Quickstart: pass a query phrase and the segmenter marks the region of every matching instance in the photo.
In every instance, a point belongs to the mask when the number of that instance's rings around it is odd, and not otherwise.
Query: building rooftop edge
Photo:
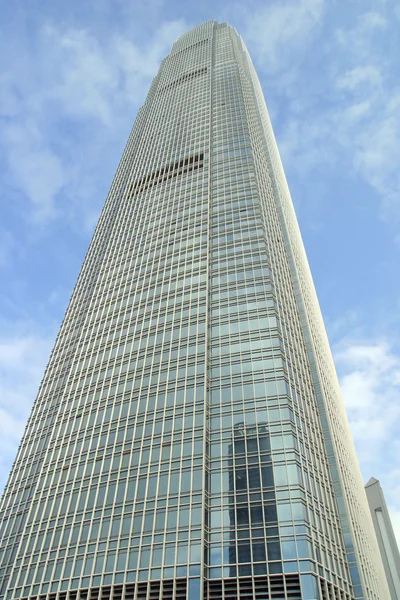
[[[365,488],[373,485],[377,483],[379,484],[379,480],[373,477],[371,477],[365,485]]]

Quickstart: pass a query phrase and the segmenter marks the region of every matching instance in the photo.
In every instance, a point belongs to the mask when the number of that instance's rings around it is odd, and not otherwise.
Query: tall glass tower
[[[210,20],[179,38],[162,64],[136,120],[75,287],[1,503],[0,600],[180,600],[260,599],[322,600],[383,599],[389,596],[361,477],[313,284],[259,82],[244,44],[233,28]]]

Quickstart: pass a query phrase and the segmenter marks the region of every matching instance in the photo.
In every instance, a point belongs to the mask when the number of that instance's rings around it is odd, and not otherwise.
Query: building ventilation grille
[[[276,575],[205,580],[205,585],[203,600],[302,600],[299,574]],[[20,600],[186,600],[189,586],[186,578],[171,579],[91,588],[24,597]],[[320,583],[322,594],[322,600],[353,600],[350,595],[320,577]]]
[[[209,580],[207,586],[207,590],[204,596],[204,600],[271,600],[284,598],[288,600],[301,600],[300,580],[298,575],[288,575],[284,576],[256,577],[253,579],[250,577],[234,579]]]
[[[132,183],[129,189],[129,198],[134,197],[161,183],[165,182],[179,176],[202,168],[204,164],[204,154],[200,153],[177,161],[149,174],[138,180]]]
[[[174,88],[185,82],[190,81],[206,73],[207,71],[207,67],[202,67],[195,70],[184,74],[178,78],[173,81],[166,84],[160,87],[158,91],[161,93]]]
[[[148,582],[140,582],[133,584],[106,586],[101,588],[83,589],[76,591],[62,592],[52,594],[28,597],[31,600],[186,600],[188,586],[186,577],[177,579],[152,581]],[[24,598],[23,600],[29,600]]]
[[[169,57],[174,57],[183,52],[185,52],[192,51],[195,47],[196,49],[200,46],[202,46],[206,44],[210,41],[210,38],[206,38],[197,42],[195,42],[175,51],[171,50]]]

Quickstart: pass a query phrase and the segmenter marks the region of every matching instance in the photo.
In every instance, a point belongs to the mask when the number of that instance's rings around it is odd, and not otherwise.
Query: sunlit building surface
[[[312,280],[259,82],[242,40],[230,26],[209,21],[180,37],[163,63],[134,125],[69,304],[1,503],[0,599],[11,600],[290,599],[317,600],[385,599],[389,596],[358,465]]]
[[[383,492],[378,479],[371,477],[365,487],[367,497],[382,559],[391,596],[391,600],[400,600],[400,555]]]

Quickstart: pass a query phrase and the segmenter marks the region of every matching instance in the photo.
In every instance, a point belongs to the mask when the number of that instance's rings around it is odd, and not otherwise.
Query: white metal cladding
[[[0,599],[157,598],[273,598],[275,593],[294,598],[388,598],[358,466],[312,281],[260,86],[244,44],[231,27],[210,21],[180,37],[163,63],[138,114],[74,290],[2,500],[0,519]]]

